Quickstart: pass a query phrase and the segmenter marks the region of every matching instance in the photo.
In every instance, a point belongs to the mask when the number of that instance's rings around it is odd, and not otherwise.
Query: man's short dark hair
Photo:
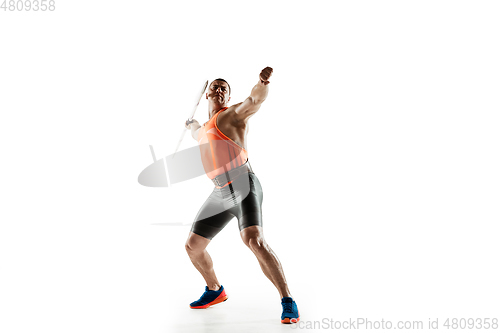
[[[231,93],[231,89],[229,83],[225,80],[221,78],[217,78],[219,79],[214,79],[216,80],[212,81],[212,83],[215,81],[222,81],[226,83],[228,85],[229,89],[229,96]]]

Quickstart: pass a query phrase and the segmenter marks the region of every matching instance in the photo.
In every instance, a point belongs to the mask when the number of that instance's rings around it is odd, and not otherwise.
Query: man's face
[[[210,85],[206,94],[206,98],[214,101],[216,104],[225,105],[229,102],[230,98],[229,93],[229,87],[227,83],[223,81],[217,81],[212,82]]]

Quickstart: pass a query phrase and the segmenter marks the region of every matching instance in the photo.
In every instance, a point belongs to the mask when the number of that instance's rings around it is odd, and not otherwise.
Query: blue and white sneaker
[[[283,297],[281,302],[282,304],[283,310],[281,318],[281,323],[288,324],[295,323],[299,321],[300,319],[300,314],[298,310],[298,308],[295,302],[291,297]]]
[[[199,300],[191,303],[190,306],[193,309],[204,309],[216,304],[226,301],[228,297],[225,292],[224,288],[222,285],[218,291],[209,290],[207,285],[205,288],[205,291]]]

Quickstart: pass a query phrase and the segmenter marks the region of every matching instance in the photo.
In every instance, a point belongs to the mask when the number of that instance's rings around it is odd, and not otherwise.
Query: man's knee
[[[188,254],[196,252],[196,246],[188,241],[185,244],[185,249]]]
[[[269,248],[268,245],[264,239],[265,238],[260,237],[256,236],[258,237],[251,237],[247,240],[246,244],[251,250],[253,252],[256,254],[261,254],[267,252]]]
[[[195,254],[203,252],[210,241],[210,240],[198,235],[194,234],[190,234],[189,238],[188,239],[185,244],[185,248],[188,254]]]
[[[255,248],[260,248],[265,242],[263,234],[260,226],[251,226],[244,228],[241,232],[241,237],[246,246],[250,248],[250,249]]]

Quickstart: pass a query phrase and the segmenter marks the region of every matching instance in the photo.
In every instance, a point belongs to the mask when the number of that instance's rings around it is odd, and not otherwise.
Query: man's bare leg
[[[207,245],[210,243],[210,240],[206,238],[196,234],[190,232],[187,240],[185,246],[187,252],[193,264],[196,268],[201,274],[205,280],[209,290],[218,290],[221,286],[217,279],[213,268],[213,264],[212,260],[210,256],[206,250]]]
[[[283,269],[279,260],[275,253],[272,250],[264,239],[262,227],[258,226],[250,226],[242,230],[240,234],[244,242],[256,256],[261,267],[264,273],[275,286],[279,290],[280,298],[287,297],[292,297],[287,285]]]

